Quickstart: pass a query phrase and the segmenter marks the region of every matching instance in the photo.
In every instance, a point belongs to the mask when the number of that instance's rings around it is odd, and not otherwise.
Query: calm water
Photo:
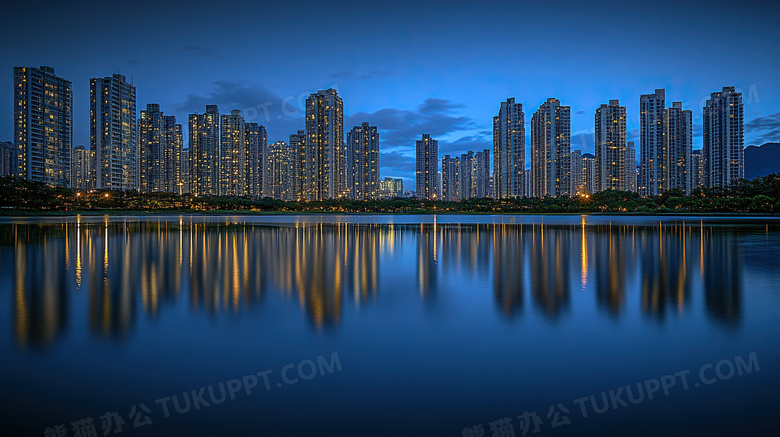
[[[780,435],[780,221],[703,218],[488,216],[323,216],[219,217],[158,217],[0,219],[0,372],[2,435],[88,435],[94,425],[95,435],[410,436],[497,436],[541,435]]]

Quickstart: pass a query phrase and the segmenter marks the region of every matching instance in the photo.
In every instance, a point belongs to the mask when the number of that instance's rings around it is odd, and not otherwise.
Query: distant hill
[[[767,143],[760,146],[749,146],[744,149],[744,167],[745,179],[751,180],[755,178],[767,175],[773,173],[780,173],[780,143]]]

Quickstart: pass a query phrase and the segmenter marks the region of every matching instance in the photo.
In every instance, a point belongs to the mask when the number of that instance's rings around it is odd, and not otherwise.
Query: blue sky
[[[270,141],[282,140],[304,126],[301,104],[310,92],[335,86],[344,100],[345,130],[366,120],[378,126],[381,138],[381,176],[405,177],[410,187],[414,177],[414,140],[426,132],[439,140],[440,155],[492,148],[491,123],[501,101],[511,96],[523,103],[527,124],[538,105],[551,96],[572,107],[572,147],[592,151],[593,114],[599,105],[615,98],[628,107],[630,138],[638,135],[638,101],[641,94],[665,87],[668,105],[678,100],[694,112],[694,148],[701,147],[701,106],[710,93],[732,85],[744,91],[747,145],[780,140],[780,46],[779,5],[768,2],[656,1],[652,2],[400,1],[382,4],[363,2],[152,2],[141,0],[134,2],[18,2],[4,7],[0,28],[3,43],[0,88],[0,141],[12,138],[12,67],[46,64],[74,83],[74,144],[89,144],[89,78],[107,76],[118,70],[137,86],[138,110],[153,102],[186,126],[187,113],[204,111],[206,104],[218,104],[222,113],[238,107],[250,119],[266,126]]]

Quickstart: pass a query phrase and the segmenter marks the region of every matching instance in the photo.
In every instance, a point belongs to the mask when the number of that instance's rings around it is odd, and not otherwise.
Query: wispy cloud
[[[745,124],[745,130],[750,132],[750,133],[759,145],[769,142],[780,142],[780,113],[777,113],[756,118]]]

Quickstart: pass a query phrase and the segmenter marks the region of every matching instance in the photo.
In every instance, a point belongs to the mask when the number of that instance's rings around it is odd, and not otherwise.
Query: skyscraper
[[[692,111],[682,109],[682,102],[673,102],[673,106],[664,110],[664,145],[668,158],[668,163],[664,164],[669,174],[664,178],[668,181],[668,189],[679,189],[689,194],[692,188],[691,179],[692,126]]]
[[[596,111],[595,118],[595,163],[596,181],[595,188],[597,192],[610,189],[617,190],[626,190],[628,175],[626,169],[626,107],[620,105],[618,100],[610,100],[608,105],[603,103]]]
[[[692,190],[703,186],[704,182],[704,162],[701,149],[697,149],[692,151],[691,156],[691,188]]]
[[[263,177],[264,173],[263,154],[267,146],[267,133],[265,127],[256,123],[245,123],[245,138],[246,144],[245,149],[246,153],[245,166],[247,185],[246,194],[254,198],[259,198],[263,197]]]
[[[379,136],[376,126],[369,126],[369,122],[363,122],[361,126],[354,126],[347,134],[347,177],[349,189],[349,198],[363,200],[373,197],[379,186]]]
[[[292,194],[290,190],[291,171],[289,163],[290,149],[286,143],[282,141],[278,141],[268,145],[265,151],[264,165],[265,169],[263,178],[264,184],[264,196],[273,198],[279,200],[292,200]]]
[[[549,98],[533,115],[531,125],[531,161],[532,195],[536,197],[566,195],[572,193],[570,162],[570,106],[561,106],[559,99]]]
[[[94,188],[94,152],[80,145],[72,149],[70,183],[70,187],[75,190],[89,190]]]
[[[484,150],[475,154],[474,161],[474,179],[473,183],[474,187],[474,197],[481,198],[494,196],[491,186],[490,163],[490,149],[484,149]]]
[[[403,179],[397,178],[386,177],[378,183],[380,187],[378,192],[377,197],[383,199],[390,199],[403,196]]]
[[[657,195],[667,189],[667,182],[665,178],[667,170],[666,165],[668,161],[664,141],[664,125],[665,89],[656,89],[653,94],[642,94],[640,100],[640,195]]]
[[[497,199],[523,195],[525,160],[525,137],[524,114],[521,103],[515,103],[515,98],[510,98],[501,103],[498,115],[493,117],[493,158],[494,190],[493,197]]]
[[[220,178],[219,195],[224,196],[238,197],[247,195],[247,179],[246,160],[247,156],[245,132],[245,122],[240,110],[234,108],[229,115],[221,115],[220,129],[221,133],[220,140]]]
[[[303,190],[305,179],[304,169],[306,168],[306,134],[305,130],[298,130],[296,134],[289,134],[289,163],[292,174],[290,178],[291,184],[290,189],[293,200],[304,200],[304,195]]]
[[[140,114],[138,122],[139,127],[138,148],[138,190],[142,192],[179,192],[181,179],[181,153],[183,140],[181,125],[176,123],[175,116],[166,116],[161,112],[158,104],[150,103]]]
[[[17,163],[19,154],[18,149],[13,142],[8,141],[0,143],[0,176],[5,176],[18,175],[18,167]]]
[[[582,155],[582,166],[583,192],[587,194],[591,194],[595,192],[596,178],[595,174],[595,170],[596,160],[593,154],[586,153]]]
[[[70,165],[72,142],[72,91],[71,82],[55,75],[53,68],[44,65],[39,68],[29,67],[14,67],[14,140],[17,151],[14,174],[36,181],[57,185],[68,185],[70,176]]]
[[[460,158],[456,157],[454,158],[449,155],[445,155],[442,159],[442,200],[449,201],[460,201],[460,191],[459,187],[460,183]]]
[[[181,186],[180,194],[189,193],[192,191],[192,182],[193,178],[192,173],[192,163],[190,151],[190,148],[182,149],[180,170],[181,178],[182,185]]]
[[[582,192],[582,157],[581,150],[572,150],[570,155],[571,157],[571,168],[572,190],[573,194]]]
[[[96,188],[126,190],[137,188],[137,153],[136,102],[136,89],[122,74],[114,74],[110,77],[90,79],[91,114],[91,124],[90,131],[91,149],[95,151]]]
[[[420,198],[434,200],[438,199],[438,141],[430,138],[429,134],[423,134],[422,139],[416,141],[416,196]]]
[[[734,184],[736,180],[744,177],[744,127],[742,93],[736,91],[734,87],[724,87],[722,91],[713,93],[703,108],[703,144],[702,153],[704,164],[704,185],[710,187],[726,187]]]
[[[475,178],[475,169],[474,152],[470,150],[468,152],[460,155],[460,167],[459,171],[460,181],[460,199],[467,199],[475,197],[475,186],[474,182]]]
[[[199,195],[214,196],[219,194],[218,188],[219,184],[219,129],[220,119],[217,105],[206,105],[206,112],[202,114],[194,113],[189,115],[189,146],[192,171],[190,187],[192,194]]]
[[[337,198],[345,194],[347,188],[346,165],[346,156],[344,144],[343,125],[343,102],[334,89],[319,91],[310,95],[306,101],[306,148],[304,168],[302,172],[304,176],[303,187],[303,197],[308,200],[320,200],[330,198]]]
[[[625,161],[626,183],[625,190],[633,192],[637,192],[638,182],[638,178],[636,156],[635,145],[633,141],[626,141],[625,157]]]

